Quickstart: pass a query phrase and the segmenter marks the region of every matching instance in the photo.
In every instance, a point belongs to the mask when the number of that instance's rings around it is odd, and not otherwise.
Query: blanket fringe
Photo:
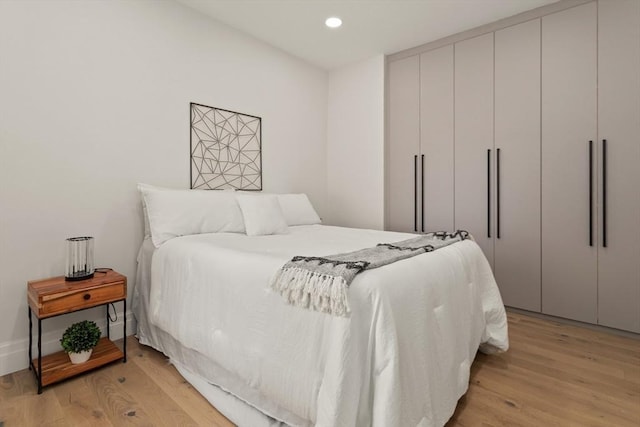
[[[346,317],[350,310],[347,295],[348,285],[342,277],[316,273],[305,269],[290,267],[283,267],[275,274],[270,283],[270,288],[283,296],[288,303],[292,305],[338,316]]]

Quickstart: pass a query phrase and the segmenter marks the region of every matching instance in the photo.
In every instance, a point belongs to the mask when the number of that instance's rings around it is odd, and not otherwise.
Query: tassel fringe
[[[338,316],[346,317],[350,311],[347,295],[348,286],[343,277],[322,274],[299,268],[291,267],[286,267],[281,269],[275,274],[270,283],[270,288],[283,296],[286,302],[292,305]]]

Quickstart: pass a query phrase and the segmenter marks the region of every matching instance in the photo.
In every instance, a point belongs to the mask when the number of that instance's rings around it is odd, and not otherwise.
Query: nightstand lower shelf
[[[63,380],[114,361],[124,359],[124,354],[108,337],[102,337],[94,349],[89,360],[81,364],[72,364],[67,353],[62,351],[42,357],[42,370],[41,381],[43,387]],[[32,368],[39,376],[38,367],[38,358],[32,360]]]

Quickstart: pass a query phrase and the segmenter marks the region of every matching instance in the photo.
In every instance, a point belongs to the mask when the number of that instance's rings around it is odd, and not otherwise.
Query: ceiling
[[[240,30],[322,68],[332,69],[382,53],[390,54],[507,17],[512,15],[557,1],[553,0],[177,0],[227,25]],[[329,29],[323,23],[328,16],[339,16],[343,21],[343,26],[337,29]]]

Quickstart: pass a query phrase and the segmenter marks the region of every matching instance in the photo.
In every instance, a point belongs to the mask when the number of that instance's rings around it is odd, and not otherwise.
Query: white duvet
[[[359,274],[349,288],[350,318],[335,317],[287,305],[279,295],[267,290],[270,277],[294,255],[320,256],[342,253],[408,238],[407,234],[314,225],[290,227],[288,234],[256,237],[227,233],[186,236],[166,241],[153,255],[150,306],[150,321],[187,347],[204,356],[214,367],[215,377],[207,379],[274,418],[292,425],[309,426],[441,426],[450,418],[461,395],[467,390],[471,363],[480,344],[485,351],[506,350],[508,346],[506,315],[493,275],[485,258],[477,244],[469,240]]]

